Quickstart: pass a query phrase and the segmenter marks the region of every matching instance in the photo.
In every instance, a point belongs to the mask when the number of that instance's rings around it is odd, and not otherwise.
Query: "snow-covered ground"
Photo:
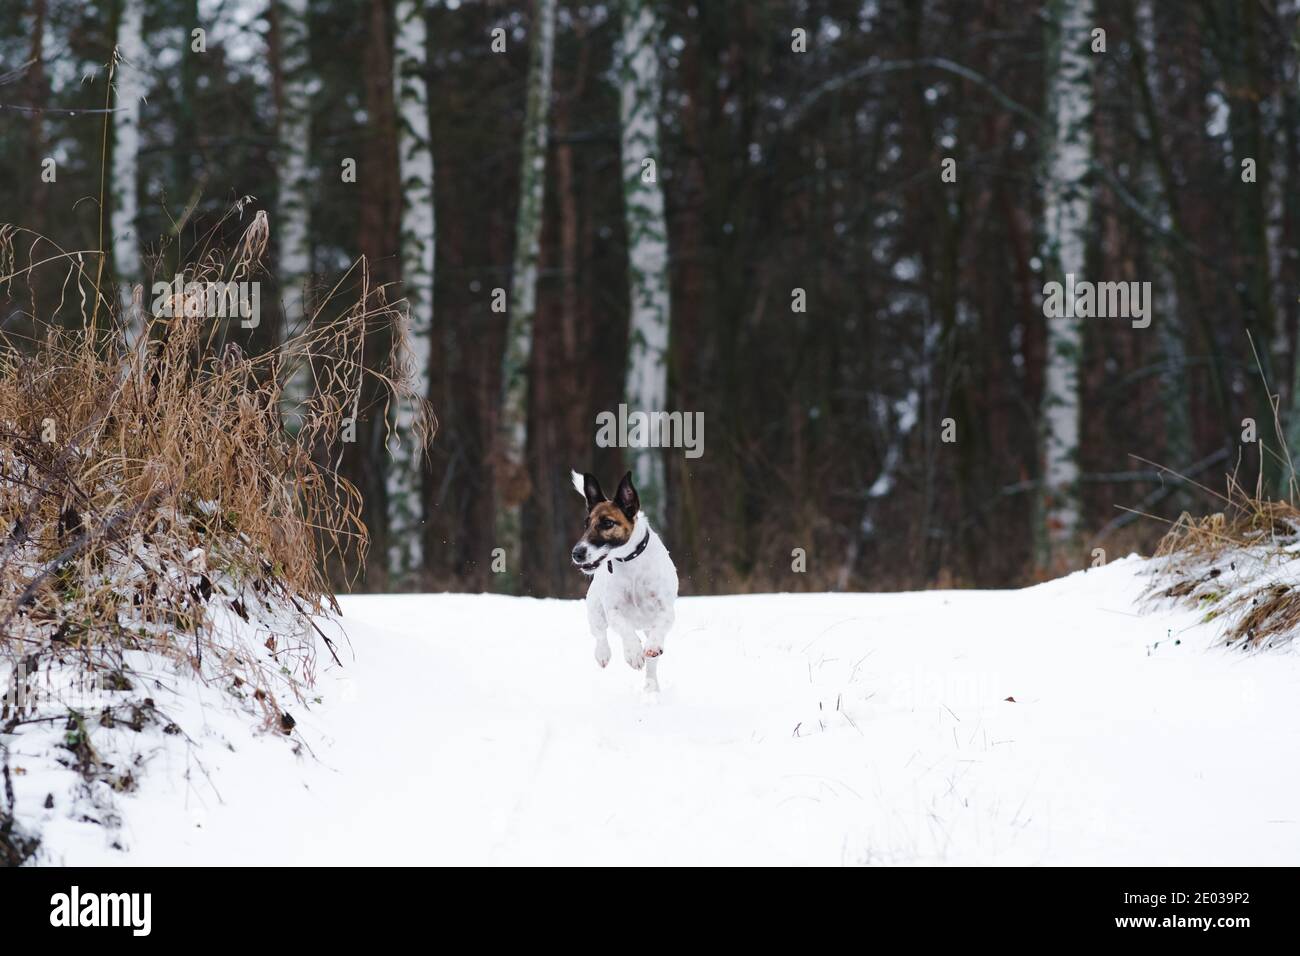
[[[663,692],[650,699],[618,655],[604,672],[595,665],[580,602],[469,595],[366,596],[343,600],[351,650],[318,677],[319,704],[293,710],[305,748],[295,757],[284,737],[251,733],[247,723],[203,694],[173,715],[194,742],[171,736],[146,755],[138,792],[120,798],[121,832],[74,821],[58,808],[44,812],[45,861],[84,864],[862,864],[1294,864],[1300,860],[1300,655],[1288,649],[1252,655],[1213,646],[1215,632],[1187,610],[1139,611],[1143,563],[1130,559],[1023,591],[741,596],[682,599],[660,671]]]

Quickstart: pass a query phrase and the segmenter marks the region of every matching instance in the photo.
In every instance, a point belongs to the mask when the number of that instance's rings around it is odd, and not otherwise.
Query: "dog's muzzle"
[[[600,565],[603,559],[598,557],[595,561],[587,562],[588,552],[587,546],[580,544],[571,549],[571,558],[574,564],[581,570],[586,573],[593,573]]]

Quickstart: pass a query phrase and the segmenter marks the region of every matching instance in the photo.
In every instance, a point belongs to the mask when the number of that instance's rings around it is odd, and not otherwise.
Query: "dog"
[[[586,502],[587,513],[582,536],[570,552],[573,564],[592,579],[585,599],[589,628],[595,640],[595,660],[602,669],[612,659],[606,631],[612,627],[622,640],[625,662],[635,670],[646,670],[645,690],[658,692],[657,660],[663,655],[666,636],[674,625],[678,578],[668,551],[641,510],[638,495],[629,472],[621,479],[612,501],[606,498],[595,476],[571,472],[573,485]],[[644,647],[637,632],[644,634]]]

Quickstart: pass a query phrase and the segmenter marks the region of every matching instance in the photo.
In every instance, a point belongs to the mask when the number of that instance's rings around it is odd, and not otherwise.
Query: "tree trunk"
[[[1053,278],[1064,284],[1066,275],[1084,276],[1090,201],[1087,180],[1091,157],[1092,72],[1088,47],[1093,20],[1093,0],[1056,0],[1052,5],[1047,48],[1047,107],[1052,130],[1046,146],[1044,212],[1049,268],[1054,270]],[[1079,462],[1080,400],[1079,369],[1082,352],[1082,328],[1077,317],[1048,317],[1042,416],[1043,467],[1040,563],[1046,567],[1057,562],[1080,533]]]
[[[1284,57],[1282,75],[1285,86],[1282,92],[1283,135],[1280,150],[1285,176],[1278,176],[1279,188],[1283,193],[1281,233],[1278,244],[1284,250],[1296,249],[1297,228],[1300,224],[1300,186],[1296,183],[1300,170],[1300,82],[1300,61],[1292,47]],[[1300,466],[1300,311],[1295,296],[1287,296],[1281,307],[1281,322],[1287,338],[1290,375],[1286,439],[1290,466],[1285,492],[1293,503],[1300,497],[1300,484],[1295,473]],[[1300,28],[1300,5],[1294,0],[1287,0],[1278,6],[1277,15],[1286,35],[1294,35]],[[1297,263],[1295,255],[1285,255],[1281,257],[1277,285],[1278,290],[1296,289]]]
[[[111,241],[115,275],[125,289],[126,313],[125,333],[128,346],[133,346],[147,328],[144,309],[133,298],[134,286],[143,280],[136,221],[139,207],[138,184],[138,162],[140,142],[140,105],[147,92],[146,73],[147,54],[143,29],[143,0],[124,0],[117,33],[117,63],[114,70],[115,98],[113,120],[112,194]]]
[[[545,170],[557,0],[537,0],[528,79],[512,282],[502,369],[502,401],[496,427],[497,451],[494,459],[496,494],[496,547],[504,549],[508,574],[504,581],[517,580],[522,558],[521,535],[522,506],[531,491],[526,465],[530,360],[545,189]]]
[[[191,51],[192,39],[191,30],[200,25],[198,0],[186,0],[180,5],[178,21],[181,45],[180,78],[180,94],[177,101],[178,110],[174,119],[176,127],[176,142],[170,147],[174,196],[187,203],[197,201],[194,174],[196,156],[202,162],[200,146],[200,130],[196,118],[197,85],[202,59],[205,55]]]
[[[310,305],[307,287],[311,273],[311,251],[309,227],[311,188],[308,172],[311,125],[308,0],[275,0],[279,102],[277,106],[278,266],[283,312],[280,330],[280,345],[307,326]],[[312,377],[307,356],[285,355],[289,370],[284,393],[285,414],[291,423],[297,419],[297,410],[310,396]]]
[[[621,71],[621,146],[631,301],[629,323],[627,376],[625,390],[629,409],[649,413],[667,410],[667,367],[670,319],[668,240],[663,189],[659,181],[660,152],[658,110],[662,94],[657,53],[658,26],[650,0],[622,0],[623,43]],[[653,446],[629,449],[641,507],[656,520],[663,521],[665,500],[663,451]]]
[[[365,44],[360,57],[367,128],[359,159],[359,170],[364,170],[366,192],[358,206],[357,243],[364,262],[368,285],[363,287],[372,297],[366,306],[373,309],[387,303],[398,280],[399,258],[400,192],[398,178],[398,127],[393,66],[393,39],[389,36],[388,0],[369,0],[366,6]],[[360,586],[368,590],[388,589],[389,540],[385,440],[388,425],[384,410],[389,394],[377,375],[386,370],[393,343],[393,330],[387,322],[371,323],[365,333],[361,381],[356,408],[356,441],[343,445],[343,473],[358,488],[363,500],[362,514],[376,559],[361,567]]]
[[[434,168],[430,138],[428,96],[425,74],[427,58],[426,24],[423,5],[415,0],[398,0],[396,9],[394,73],[398,114],[398,158],[401,199],[401,259],[403,286],[409,309],[404,337],[407,344],[406,359],[412,369],[412,385],[421,398],[429,397],[429,374],[433,327],[435,233]],[[423,492],[423,454],[414,431],[417,410],[402,401],[396,407],[394,430],[388,441],[391,458],[387,476],[390,572],[397,583],[422,569],[425,504]]]
[[[46,117],[39,109],[48,105],[50,97],[49,83],[47,78],[49,35],[47,31],[47,0],[35,0],[32,14],[30,58],[32,62],[27,79],[27,92],[28,102],[39,111],[31,113],[27,158],[28,168],[34,170],[41,168],[41,163],[47,155]],[[41,235],[47,231],[46,211],[48,202],[48,189],[32,190],[31,201],[31,228]],[[35,277],[29,277],[29,282],[35,282]]]
[[[1164,275],[1157,280],[1155,312],[1163,319],[1157,325],[1164,368],[1160,377],[1160,390],[1165,419],[1165,454],[1170,466],[1181,469],[1193,462],[1193,448],[1188,402],[1186,345],[1176,252],[1163,245],[1153,254],[1165,264]],[[1135,52],[1138,80],[1154,161],[1155,180],[1150,195],[1156,197],[1152,204],[1168,216],[1178,229],[1178,210],[1166,199],[1164,188],[1170,177],[1166,173],[1162,131],[1158,124],[1158,117],[1163,111],[1157,108],[1157,33],[1153,0],[1139,0],[1134,15],[1136,37]],[[1180,505],[1184,503],[1180,495],[1176,500]]]

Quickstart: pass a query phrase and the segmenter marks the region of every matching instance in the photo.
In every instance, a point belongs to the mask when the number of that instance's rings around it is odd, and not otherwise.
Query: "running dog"
[[[612,627],[622,640],[624,659],[635,670],[646,669],[646,691],[658,691],[657,664],[675,619],[674,606],[678,590],[677,573],[665,545],[649,525],[628,471],[620,482],[612,500],[606,498],[595,476],[572,472],[573,486],[586,501],[587,513],[582,536],[570,552],[573,564],[592,579],[585,599],[590,630],[595,640],[595,660],[603,669],[612,657],[606,631]],[[644,648],[637,632],[644,634]]]

